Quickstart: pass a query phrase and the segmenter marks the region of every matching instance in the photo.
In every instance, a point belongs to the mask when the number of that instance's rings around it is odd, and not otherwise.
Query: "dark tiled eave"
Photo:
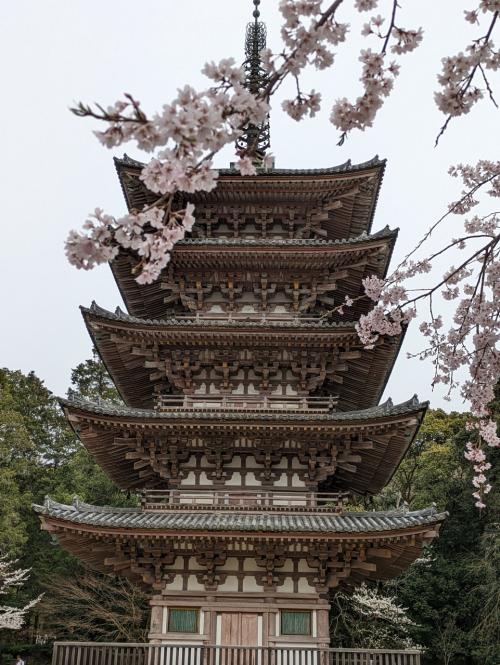
[[[80,524],[102,529],[147,530],[152,532],[165,531],[252,532],[276,533],[289,532],[306,534],[310,533],[337,534],[378,534],[433,525],[443,521],[446,515],[438,512],[433,508],[410,512],[399,511],[332,514],[289,514],[257,513],[218,513],[198,511],[174,512],[165,511],[149,512],[134,508],[118,508],[94,506],[77,501],[71,506],[58,503],[48,498],[43,505],[34,505],[35,511],[43,516],[66,522],[69,528],[77,529]]]
[[[347,349],[359,351],[359,356],[344,362],[350,366],[345,371],[342,385],[322,385],[329,393],[339,394],[339,407],[343,411],[376,405],[380,399],[396,358],[403,335],[381,339],[373,349],[363,349],[355,329],[355,322],[329,322],[325,320],[278,322],[181,320],[171,319],[150,321],[129,316],[120,311],[112,314],[95,306],[91,309],[81,308],[90,335],[119,392],[126,403],[137,408],[150,408],[153,404],[153,395],[159,391],[166,392],[165,377],[150,378],[151,373],[144,362],[129,366],[130,351],[134,345],[144,345],[154,341],[157,356],[160,361],[173,345],[186,351],[196,353],[199,348],[213,349],[224,345],[234,356],[236,349],[253,348],[269,349],[272,354],[284,348],[299,352],[312,353],[321,352],[330,353]],[[173,389],[173,394],[178,394],[179,390]]]
[[[288,329],[297,330],[307,330],[312,334],[316,331],[332,330],[349,332],[354,330],[355,321],[348,321],[332,322],[326,319],[308,320],[298,318],[287,320],[275,320],[269,319],[258,321],[207,319],[199,319],[193,318],[183,319],[172,317],[161,319],[146,319],[129,315],[118,307],[114,312],[105,309],[93,302],[90,308],[82,307],[80,308],[86,321],[93,317],[146,329],[165,329],[174,328],[226,330],[272,330],[283,331]]]
[[[186,248],[199,245],[215,246],[227,248],[248,247],[273,247],[280,251],[284,251],[294,248],[329,249],[334,249],[338,251],[342,251],[350,247],[366,244],[382,239],[389,238],[395,239],[398,233],[398,229],[391,229],[387,226],[377,232],[372,234],[364,233],[356,237],[330,240],[316,239],[307,239],[297,238],[293,239],[275,238],[221,238],[188,238],[179,242],[175,248]]]
[[[258,169],[258,176],[240,176],[239,171],[231,168],[227,169],[216,169],[221,177],[228,176],[248,179],[262,176],[271,177],[276,177],[289,176],[294,177],[324,175],[326,176],[344,173],[356,173],[377,167],[384,170],[386,163],[386,159],[379,159],[377,154],[371,159],[364,162],[353,164],[351,160],[342,163],[331,167],[308,169],[286,169],[282,168],[264,169]],[[146,163],[130,158],[126,153],[122,158],[114,157],[114,162],[118,175],[123,168],[130,167],[138,169],[142,169]]]
[[[280,410],[275,413],[263,412],[234,412],[228,411],[218,412],[214,409],[209,411],[195,410],[161,411],[153,409],[140,409],[104,401],[100,402],[94,402],[74,397],[67,399],[60,397],[59,401],[62,407],[93,414],[139,421],[168,421],[172,420],[205,421],[222,420],[226,421],[255,420],[267,420],[275,422],[289,422],[353,423],[421,413],[428,407],[428,402],[420,402],[415,394],[411,399],[399,404],[393,404],[391,398],[379,405],[365,409],[344,412],[338,411],[323,413],[308,414],[300,413],[296,414]]]

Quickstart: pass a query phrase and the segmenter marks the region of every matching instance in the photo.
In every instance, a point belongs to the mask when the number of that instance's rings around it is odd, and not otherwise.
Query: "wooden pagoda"
[[[61,401],[67,418],[90,453],[119,488],[141,494],[139,508],[96,507],[76,501],[69,506],[49,500],[37,507],[43,525],[67,550],[100,571],[126,576],[150,591],[152,611],[150,641],[165,644],[329,647],[329,595],[337,586],[395,577],[419,556],[423,546],[436,536],[444,516],[435,511],[349,512],[344,509],[350,494],[371,495],[387,485],[416,433],[427,406],[414,397],[403,404],[379,403],[402,339],[381,339],[372,350],[364,349],[355,332],[356,319],[371,306],[363,299],[343,317],[324,318],[332,307],[362,292],[361,279],[370,274],[385,276],[397,233],[386,229],[373,234],[371,227],[385,162],[374,159],[363,164],[313,170],[270,169],[244,178],[234,169],[221,170],[216,190],[191,195],[198,219],[191,236],[176,245],[171,262],[156,283],[140,287],[132,275],[134,257],[122,252],[110,267],[128,311],[107,312],[96,305],[82,311],[88,331],[124,402],[123,406],[70,399]],[[138,209],[155,199],[139,179],[142,164],[126,157],[115,163],[128,207]]]

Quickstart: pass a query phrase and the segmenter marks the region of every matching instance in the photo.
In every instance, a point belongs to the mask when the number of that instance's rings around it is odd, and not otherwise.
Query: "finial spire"
[[[243,64],[246,75],[245,85],[250,92],[257,94],[263,90],[269,78],[262,65],[260,53],[266,45],[266,37],[267,33],[265,24],[259,20],[260,14],[259,6],[261,0],[253,0],[254,8],[253,15],[254,21],[247,24],[245,42],[245,60]],[[270,146],[270,134],[269,119],[259,126],[249,124],[245,132],[236,142],[237,149],[241,151],[249,151],[255,153],[257,157],[263,157]]]

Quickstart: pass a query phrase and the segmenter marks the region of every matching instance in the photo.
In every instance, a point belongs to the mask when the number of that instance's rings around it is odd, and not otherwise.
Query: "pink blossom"
[[[361,12],[370,10],[376,8],[377,4],[378,4],[378,0],[355,0],[355,5],[357,9]]]
[[[192,229],[195,222],[195,218],[193,214],[195,207],[192,203],[188,203],[186,206],[185,212],[183,217],[182,224],[186,231],[190,232]]]
[[[365,278],[362,281],[365,293],[369,298],[376,302],[380,299],[381,293],[385,285],[385,281],[373,275]]]

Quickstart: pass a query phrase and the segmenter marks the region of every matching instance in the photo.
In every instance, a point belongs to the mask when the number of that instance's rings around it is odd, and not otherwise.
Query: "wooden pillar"
[[[317,636],[318,640],[321,640],[319,646],[328,647],[330,642],[329,629],[329,609],[319,609],[316,611],[317,621]]]

